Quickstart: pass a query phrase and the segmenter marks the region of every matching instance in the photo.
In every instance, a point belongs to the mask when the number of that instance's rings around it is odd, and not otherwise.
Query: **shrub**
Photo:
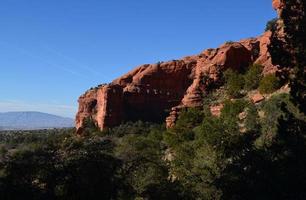
[[[225,122],[227,119],[231,120],[235,120],[236,122],[236,117],[237,117],[239,113],[241,113],[248,104],[248,102],[242,99],[239,99],[235,101],[227,100],[224,103],[224,105],[221,111],[221,117]]]
[[[234,42],[230,40],[225,43],[225,44],[229,45],[234,43]]]
[[[273,74],[268,74],[270,75],[266,75],[260,82],[259,85],[259,89],[260,93],[264,94],[268,94],[273,92],[279,88],[280,86],[280,82],[278,78]]]
[[[92,118],[88,117],[89,118],[85,118],[83,124],[84,127],[83,134],[85,136],[99,134],[100,132],[100,131],[96,123]]]
[[[8,151],[4,145],[1,145],[0,148],[0,157],[4,156]]]
[[[246,130],[252,132],[256,134],[259,132],[260,128],[259,120],[259,116],[258,111],[256,107],[253,103],[250,103],[246,108],[246,117],[245,122],[244,120]]]
[[[260,121],[261,127],[261,133],[260,137],[256,140],[255,144],[257,148],[269,147],[273,144],[275,144],[275,140],[279,137],[282,137],[281,133],[282,133],[286,130],[293,134],[288,137],[297,137],[300,133],[304,134],[306,126],[305,125],[306,118],[305,115],[301,114],[298,109],[293,103],[290,99],[290,95],[283,93],[281,94],[273,95],[270,99],[264,102],[261,106],[261,110],[266,114],[262,117]],[[299,123],[304,124],[302,129],[297,128]],[[291,123],[286,123],[282,124],[282,122],[284,119]],[[281,126],[283,126],[283,130]]]
[[[266,26],[265,31],[271,31],[275,30],[277,25],[277,20],[279,19],[275,18],[267,22]]]
[[[151,134],[157,132],[155,131],[160,132],[164,131],[165,127],[164,125],[161,125],[148,122],[136,121],[138,122],[127,122],[120,125],[116,127],[112,128],[108,130],[102,131],[105,132],[105,135],[110,135],[118,137],[121,137],[125,135],[142,135],[147,136]]]
[[[227,92],[229,96],[234,97],[238,97],[241,95],[241,91],[244,87],[244,80],[243,75],[240,74],[230,69],[229,69],[224,73],[226,84]]]
[[[262,76],[262,71],[263,67],[261,65],[255,64],[251,66],[250,66],[249,70],[246,73],[244,77],[245,84],[244,88],[247,90],[250,90],[258,88],[260,80],[261,80]]]
[[[176,146],[180,146],[182,142],[190,141],[194,140],[194,127],[200,125],[203,119],[204,115],[205,114],[198,109],[196,108],[191,108],[182,112],[179,116],[175,126],[164,134],[164,138],[167,143],[172,147]]]

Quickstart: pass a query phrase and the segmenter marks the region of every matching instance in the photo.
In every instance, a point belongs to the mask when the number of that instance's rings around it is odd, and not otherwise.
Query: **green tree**
[[[274,19],[268,21],[266,25],[265,31],[272,31],[276,30],[277,26],[277,24],[278,18],[274,18]]]
[[[245,83],[244,87],[246,90],[250,90],[255,89],[259,86],[259,83],[262,77],[262,73],[263,67],[261,65],[255,64],[251,66],[250,67],[244,76]]]
[[[233,120],[237,121],[239,112],[240,113],[243,112],[244,108],[248,105],[248,102],[242,99],[238,99],[233,101],[229,100],[226,100],[224,103],[224,105],[221,111],[221,118],[223,118],[225,120]]]
[[[180,114],[176,123],[175,127],[169,130],[165,133],[164,137],[168,144],[169,144],[173,147],[180,145],[180,143],[187,141],[192,141],[194,138],[194,128],[200,124],[202,122],[204,114],[200,109],[196,108],[191,108],[186,110],[181,113]]]
[[[264,76],[260,82],[259,85],[259,89],[260,93],[264,94],[268,94],[273,92],[277,90],[280,86],[280,82],[276,75],[272,74],[267,74],[269,75]]]
[[[291,0],[289,1],[283,1],[282,11],[280,17],[280,19],[284,25],[283,30],[287,37],[285,41],[277,37],[279,30],[277,29],[272,32],[272,36],[271,45],[269,45],[269,50],[271,54],[272,61],[274,65],[278,65],[281,67],[291,67],[289,75],[289,81],[291,89],[290,92],[292,99],[295,104],[299,106],[299,109],[306,113],[306,99],[305,101],[306,93],[306,74],[305,70],[306,66],[306,36],[306,13],[305,15],[306,2],[298,0]]]
[[[177,199],[177,193],[172,191],[172,183],[168,180],[169,174],[168,168],[164,157],[164,153],[162,149],[161,143],[159,140],[153,139],[155,137],[146,137],[139,135],[126,135],[120,139],[116,148],[116,153],[117,157],[121,159],[123,163],[122,172],[128,185],[132,187],[135,197],[138,197],[152,199]]]
[[[13,155],[9,156],[5,162],[1,162],[0,168],[2,172],[1,174],[2,184],[5,186],[1,189],[1,193],[0,195],[1,199],[18,199],[22,198],[29,199],[34,199],[55,198],[53,191],[56,185],[57,175],[55,172],[55,162],[56,157],[54,153],[51,149],[46,149],[40,146],[36,148],[31,150],[17,150]]]
[[[252,190],[254,190],[265,195],[260,198],[275,199],[303,199],[305,195],[305,178],[306,174],[303,169],[306,163],[305,157],[303,156],[306,152],[306,138],[305,134],[306,128],[306,118],[290,100],[288,93],[274,96],[261,107],[265,114],[260,123],[262,127],[261,133],[258,138],[254,141],[255,147],[253,157],[250,161],[254,163],[251,167],[247,177],[258,176]]]
[[[244,87],[244,80],[243,75],[238,73],[238,72],[233,71],[232,69],[228,69],[224,74],[226,85],[227,92],[229,96],[234,97],[240,97],[241,95],[241,91]]]
[[[61,161],[58,165],[58,172],[59,176],[55,191],[56,196],[61,199],[117,199],[123,194],[128,200],[129,195],[126,191],[130,190],[129,186],[124,185],[123,176],[120,175],[121,161],[110,154],[109,151],[110,145],[108,140],[101,141],[84,141],[80,147],[75,146],[64,151],[64,155],[61,159]]]
[[[248,104],[248,106],[246,108],[246,118],[244,124],[245,122],[245,127],[248,132],[252,132],[254,134],[258,134],[261,128],[260,123],[260,119],[258,113],[258,111],[255,105],[251,103],[252,104]]]

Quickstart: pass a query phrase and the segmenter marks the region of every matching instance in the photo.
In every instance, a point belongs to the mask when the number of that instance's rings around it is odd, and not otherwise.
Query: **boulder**
[[[251,98],[252,102],[255,103],[255,104],[260,102],[264,100],[266,98],[264,96],[259,93],[254,94]]]

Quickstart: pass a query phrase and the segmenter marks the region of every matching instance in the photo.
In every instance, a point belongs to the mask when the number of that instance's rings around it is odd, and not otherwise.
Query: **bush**
[[[164,134],[164,139],[171,147],[179,146],[184,142],[190,141],[194,140],[194,127],[196,127],[201,124],[202,121],[204,116],[204,113],[200,110],[196,108],[191,108],[182,112],[179,116],[175,126]]]
[[[234,42],[230,40],[225,43],[225,44],[229,45],[234,43]]]
[[[275,18],[267,22],[266,26],[265,31],[271,31],[275,30],[277,25],[277,20],[279,19]]]
[[[280,82],[278,78],[273,74],[268,74],[270,75],[266,75],[260,82],[259,85],[259,89],[260,93],[264,94],[268,94],[273,92],[279,88],[280,86]]]
[[[110,135],[118,137],[122,137],[126,135],[140,135],[147,136],[153,133],[158,132],[163,132],[165,128],[165,127],[162,123],[162,125],[149,122],[146,122],[139,121],[135,122],[127,122],[120,125],[116,127],[103,131],[105,134],[103,135]]]
[[[234,97],[238,97],[241,95],[241,91],[244,87],[244,80],[243,75],[240,74],[230,69],[229,69],[224,73],[226,84],[227,92],[229,96]]]
[[[239,113],[243,112],[244,108],[248,105],[248,102],[242,99],[240,99],[235,101],[227,100],[224,103],[224,105],[221,111],[221,118],[225,121],[227,120],[225,119],[234,120],[236,121],[236,117],[237,117]]]
[[[249,70],[246,73],[244,77],[245,84],[244,88],[247,90],[250,90],[258,88],[259,84],[260,81],[262,77],[262,73],[263,67],[261,65],[255,64],[251,66],[250,66]]]
[[[245,122],[244,120],[246,130],[253,133],[253,134],[257,134],[259,131],[260,130],[259,117],[258,111],[255,105],[251,103],[246,107],[246,117]]]
[[[272,145],[275,139],[282,130],[280,128],[280,119],[284,119],[288,118],[289,113],[299,120],[304,121],[306,120],[305,116],[301,114],[291,101],[290,98],[289,94],[283,94],[285,93],[281,94],[274,95],[268,100],[264,102],[261,106],[261,110],[265,113],[260,122],[262,127],[261,130],[262,131],[261,136],[257,139],[256,143],[257,147],[263,146],[268,147]],[[295,128],[290,131],[292,132],[296,131],[300,131],[294,127]],[[286,126],[290,126],[293,124],[286,124]],[[305,126],[304,129],[306,128]]]

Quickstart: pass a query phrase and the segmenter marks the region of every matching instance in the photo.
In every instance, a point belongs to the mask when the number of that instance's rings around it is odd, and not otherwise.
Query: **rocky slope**
[[[219,84],[221,78],[222,72],[229,68],[238,69],[246,68],[253,63],[257,63],[264,66],[264,73],[275,73],[278,69],[278,65],[273,65],[269,47],[272,41],[278,36],[280,41],[284,35],[280,30],[278,35],[269,31],[258,37],[246,39],[236,42],[228,42],[215,49],[208,49],[197,55],[187,57],[177,60],[154,64],[148,64],[140,66],[128,73],[108,84],[97,87],[88,91],[79,98],[79,109],[76,118],[76,126],[78,133],[82,132],[83,123],[86,118],[92,119],[97,126],[101,129],[115,126],[124,121],[140,120],[157,122],[161,120],[166,120],[167,126],[171,127],[175,122],[179,112],[184,108],[189,107],[197,107],[202,105],[203,97],[208,90]],[[279,11],[282,5],[280,1],[274,1],[273,6]]]

